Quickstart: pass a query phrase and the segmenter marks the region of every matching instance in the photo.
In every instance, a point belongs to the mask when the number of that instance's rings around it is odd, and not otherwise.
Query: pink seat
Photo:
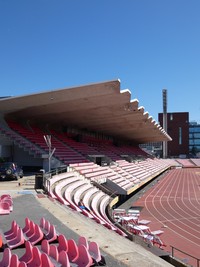
[[[63,250],[59,252],[59,256],[58,261],[61,265],[63,267],[70,267],[70,263],[68,255],[66,251]]]
[[[1,200],[0,205],[0,215],[6,215],[10,213],[10,207],[8,203],[6,202],[2,202]]]
[[[30,229],[30,221],[31,221],[27,216],[25,219],[25,225],[22,229],[23,233],[26,234]]]
[[[45,220],[44,229],[43,229],[45,233],[45,234],[49,233],[50,229],[50,225],[51,225],[49,221],[47,220]]]
[[[40,219],[40,224],[39,224],[41,228],[45,235],[46,234],[49,232],[50,228],[50,222],[43,217]]]
[[[43,239],[41,244],[41,248],[42,252],[47,253],[45,254],[49,255],[50,246],[48,241],[45,239]]]
[[[32,244],[28,241],[26,241],[25,244],[25,253],[18,259],[21,261],[25,262],[27,264],[32,260],[33,256],[33,248]]]
[[[81,236],[80,236],[78,241],[78,245],[84,245],[88,250],[89,247],[88,242],[86,238],[87,237]]]
[[[39,224],[41,228],[41,229],[45,229],[45,221],[46,221],[44,217],[43,216],[40,220],[40,224]]]
[[[101,255],[99,247],[97,243],[93,241],[92,240],[89,244],[89,252],[94,261],[98,264],[99,262],[103,261],[105,264],[105,261],[103,257]]]
[[[68,242],[68,254],[69,260],[70,262],[74,262],[78,259],[79,255],[79,252],[78,247],[74,240],[73,239],[69,239]]]
[[[8,242],[13,239],[16,238],[18,229],[20,228],[18,224],[15,224],[13,227],[13,232],[9,235],[5,236],[6,241]]]
[[[44,237],[44,235],[39,225],[37,224],[35,224],[34,227],[34,234],[28,239],[29,243],[30,241],[32,245],[35,245],[39,243]]]
[[[13,211],[13,203],[12,199],[8,198],[2,198],[4,199],[0,201],[3,202],[5,202],[9,204],[10,211]]]
[[[20,262],[17,255],[16,254],[12,254],[9,267],[18,267]]]
[[[3,252],[3,254],[2,258],[0,262],[0,266],[3,267],[8,267],[10,266],[11,256],[11,250],[9,248],[5,248]]]
[[[28,239],[29,238],[33,235],[34,235],[35,229],[35,224],[31,219],[29,222],[29,229],[26,229],[28,230],[24,233]]]
[[[79,266],[77,267],[89,267],[93,265],[93,260],[89,253],[87,249],[84,245],[79,245],[78,248],[79,254],[79,258],[78,256],[77,260],[73,261]]]
[[[68,250],[68,242],[66,238],[63,234],[60,234],[58,237],[58,248],[57,246],[58,252],[64,251],[63,250],[67,252]]]
[[[17,233],[19,229],[20,228],[18,224],[17,223],[14,227],[13,232],[12,234],[8,235],[5,237],[7,242],[11,241],[11,240],[16,238],[17,234]]]
[[[42,253],[41,256],[42,267],[54,267],[55,266],[51,261],[47,254],[46,253]]]
[[[17,224],[15,220],[13,220],[11,224],[11,227],[8,231],[4,232],[4,235],[5,237],[8,236],[13,233],[14,228],[16,224]]]
[[[33,255],[33,257],[31,261],[29,262],[28,267],[37,267],[35,266],[40,267],[42,267],[41,253],[37,246],[33,246],[33,251],[32,249]]]
[[[57,235],[55,227],[53,224],[50,224],[50,228],[48,233],[45,235],[45,239],[48,240],[49,243],[57,240]]]
[[[21,228],[19,228],[17,232],[17,234],[16,238],[13,239],[8,242],[7,241],[7,246],[11,249],[19,247],[23,245],[24,245],[25,241],[23,233]]]
[[[57,246],[53,244],[51,244],[50,247],[49,252],[49,256],[53,258],[54,260],[58,261],[59,253],[57,249]]]

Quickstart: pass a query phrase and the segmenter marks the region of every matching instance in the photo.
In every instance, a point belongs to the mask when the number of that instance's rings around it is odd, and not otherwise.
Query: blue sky
[[[168,95],[168,112],[180,112],[189,111],[191,120],[200,121],[200,0],[83,0],[0,0],[0,86],[1,96],[11,95],[15,96],[55,89],[81,85],[117,79],[121,79],[121,89],[130,89],[132,99],[138,98],[140,106],[144,106],[145,110],[157,121],[159,112],[162,112],[162,89],[167,89]]]

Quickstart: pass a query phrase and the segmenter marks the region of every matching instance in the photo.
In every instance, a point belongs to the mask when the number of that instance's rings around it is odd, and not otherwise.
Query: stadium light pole
[[[52,151],[51,144],[51,135],[47,135],[45,136],[44,134],[44,139],[47,145],[49,150],[48,157],[48,164],[49,168],[48,166],[49,170],[50,173],[51,170],[51,160],[52,156],[54,153],[56,149],[54,148]]]
[[[165,131],[166,133],[167,131],[167,89],[163,89],[162,93],[163,91],[163,128]],[[167,158],[167,141],[163,141],[163,158]]]

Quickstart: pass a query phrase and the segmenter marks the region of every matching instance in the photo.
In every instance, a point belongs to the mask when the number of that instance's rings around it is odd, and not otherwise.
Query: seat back
[[[61,265],[66,267],[70,267],[70,263],[68,255],[66,251],[63,250],[59,252],[59,256],[58,261]]]
[[[58,252],[61,252],[63,250],[67,252],[68,250],[68,242],[66,238],[63,234],[60,234],[58,237],[58,248],[57,246]]]
[[[0,262],[0,266],[10,266],[11,256],[11,250],[9,248],[5,248],[3,252],[3,254],[2,258]]]
[[[74,240],[73,239],[69,239],[68,242],[68,254],[69,260],[70,262],[74,262],[78,259],[79,255],[79,252],[78,247]]]
[[[88,267],[93,265],[93,260],[89,253],[87,249],[84,245],[78,245],[79,256],[77,260],[74,262],[80,267],[86,267],[86,266]]]
[[[25,244],[25,252],[19,259],[19,260],[24,262],[28,264],[32,259],[33,257],[33,247],[31,243],[32,242],[26,241]]]

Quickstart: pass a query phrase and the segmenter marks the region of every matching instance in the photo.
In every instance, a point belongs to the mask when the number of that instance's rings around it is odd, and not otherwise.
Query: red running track
[[[143,195],[138,201],[133,204],[136,206],[142,206],[143,208],[141,212],[141,219],[146,219],[151,221],[150,225],[150,230],[163,230],[164,232],[160,237],[162,241],[166,244],[165,250],[171,253],[171,246],[175,247],[195,257],[200,258],[200,169],[196,168],[192,168],[188,169],[178,169],[170,170],[163,179],[162,179]],[[190,260],[189,257],[178,254],[176,255]]]

